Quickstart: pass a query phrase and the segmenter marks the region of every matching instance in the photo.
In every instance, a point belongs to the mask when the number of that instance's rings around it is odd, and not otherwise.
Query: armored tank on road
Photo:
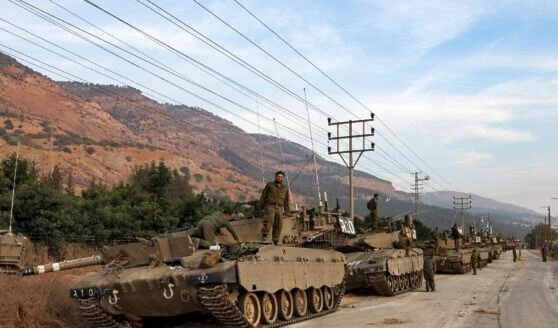
[[[381,231],[363,235],[354,245],[362,247],[362,251],[346,253],[347,266],[346,285],[348,290],[371,291],[378,295],[391,296],[417,288],[422,285],[423,254],[421,249],[413,247],[404,247],[401,243],[401,233],[397,231]]]
[[[473,249],[460,247],[460,248],[456,250],[455,241],[451,239],[445,238],[439,241],[439,254],[435,257],[437,273],[446,273],[463,274],[471,270],[471,258]],[[460,242],[461,246],[463,243],[462,238]]]
[[[7,230],[0,230],[0,273],[7,274],[17,274],[24,266],[25,256],[27,248],[27,238],[20,234],[14,234]]]
[[[185,231],[163,234],[153,239],[112,247],[105,247],[102,254],[88,258],[39,266],[25,270],[24,275],[51,272],[85,266],[103,264],[101,270],[89,273],[80,278],[70,291],[70,296],[77,300],[82,315],[95,327],[141,327],[143,321],[155,318],[161,321],[196,312],[209,313],[227,327],[268,327],[281,326],[326,314],[336,310],[344,293],[343,279],[345,272],[344,254],[329,250],[316,250],[249,243],[212,246],[210,250],[197,249],[191,236]]]
[[[371,291],[379,295],[392,296],[421,286],[422,282],[423,254],[421,249],[411,247],[414,239],[410,229],[403,239],[401,231],[393,231],[388,225],[377,231],[357,234],[352,220],[341,215],[339,211],[329,211],[321,206],[307,210],[304,205],[300,211],[294,211],[283,218],[283,227],[280,240],[283,244],[307,248],[336,250],[345,254],[347,265],[347,271],[345,277],[346,289],[356,291]],[[263,225],[263,218],[244,218],[232,223],[241,240],[256,240],[260,238]],[[224,235],[222,241],[232,242],[232,236]],[[404,239],[408,247],[403,246]]]

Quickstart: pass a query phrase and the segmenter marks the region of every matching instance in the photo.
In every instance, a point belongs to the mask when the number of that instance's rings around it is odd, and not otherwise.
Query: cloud
[[[467,125],[446,138],[446,143],[459,140],[478,138],[485,140],[490,140],[508,142],[519,142],[532,141],[536,139],[532,133],[513,129],[509,129],[490,127],[477,124],[475,125]]]
[[[460,166],[476,166],[493,158],[493,155],[488,153],[484,153],[473,151],[468,151],[470,152],[465,152],[461,153],[460,157],[455,163],[455,165]]]
[[[476,20],[484,14],[486,4],[471,5],[467,3],[448,2],[443,0],[414,2],[388,1],[371,2],[379,7],[368,19],[377,28],[396,35],[401,39],[403,47],[412,53],[420,55],[427,53],[430,49],[455,38],[472,26]]]

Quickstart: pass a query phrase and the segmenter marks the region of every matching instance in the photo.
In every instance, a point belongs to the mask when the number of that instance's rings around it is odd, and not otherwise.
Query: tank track
[[[246,328],[254,328],[254,326],[248,323],[240,309],[232,301],[227,287],[224,283],[210,287],[200,287],[198,290],[198,296],[202,304],[209,310],[210,314],[220,321],[225,327]],[[307,314],[306,316],[294,318],[290,320],[277,322],[272,325],[259,325],[258,328],[270,328],[281,327],[317,317],[333,312],[337,309],[344,294],[345,289],[343,284],[338,288],[334,288],[336,299],[334,306],[330,309],[317,313]]]
[[[112,316],[108,314],[103,311],[100,305],[99,299],[92,297],[94,298],[82,299],[77,299],[79,309],[81,316],[85,318],[95,328],[130,328],[134,326],[127,322],[121,323],[115,320]]]
[[[391,287],[388,281],[389,277],[395,277],[382,272],[380,273],[372,273],[367,275],[367,281],[369,286],[371,286],[376,293],[381,296],[394,296],[401,293],[420,287],[422,284],[422,274],[418,272],[414,272],[411,276],[405,277],[405,279],[409,279],[407,288],[396,288],[396,286]]]

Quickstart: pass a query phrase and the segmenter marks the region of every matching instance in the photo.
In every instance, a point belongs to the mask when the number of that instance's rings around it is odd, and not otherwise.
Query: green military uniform
[[[219,211],[215,211],[210,215],[205,217],[199,221],[197,227],[199,231],[202,238],[211,244],[215,244],[215,234],[216,230],[223,227],[227,228],[232,235],[235,240],[239,241],[238,235],[236,233],[234,229],[223,213]]]
[[[432,256],[429,256],[424,258],[423,271],[423,273],[426,285],[426,292],[430,291],[434,292],[435,290],[435,284],[434,280],[436,269],[436,264]]]
[[[478,260],[479,254],[477,249],[475,248],[474,247],[471,257],[471,267],[473,271],[474,276],[475,275],[477,274]]]
[[[290,207],[289,192],[287,187],[281,183],[276,181],[268,182],[262,192],[259,204],[260,208],[264,210],[263,239],[266,240],[272,227],[272,240],[274,244],[278,243],[280,238],[282,227],[282,217],[284,213],[290,213]]]
[[[372,224],[371,228],[375,230],[378,228],[379,217],[378,216],[378,196],[376,193],[373,198],[371,198],[367,204],[367,207],[370,211],[371,218],[372,222]]]
[[[513,262],[516,262],[517,260],[517,252],[515,244],[512,248],[513,258]]]

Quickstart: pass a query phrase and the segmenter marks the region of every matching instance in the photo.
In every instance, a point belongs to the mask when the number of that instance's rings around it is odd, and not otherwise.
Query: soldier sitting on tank
[[[207,242],[212,246],[215,242],[215,234],[220,228],[224,227],[230,232],[233,237],[235,241],[240,242],[239,238],[236,232],[232,226],[229,221],[231,217],[232,212],[229,210],[225,210],[222,212],[216,211],[200,220],[197,226],[200,236]],[[200,244],[200,248],[206,248],[202,246],[208,246]]]

